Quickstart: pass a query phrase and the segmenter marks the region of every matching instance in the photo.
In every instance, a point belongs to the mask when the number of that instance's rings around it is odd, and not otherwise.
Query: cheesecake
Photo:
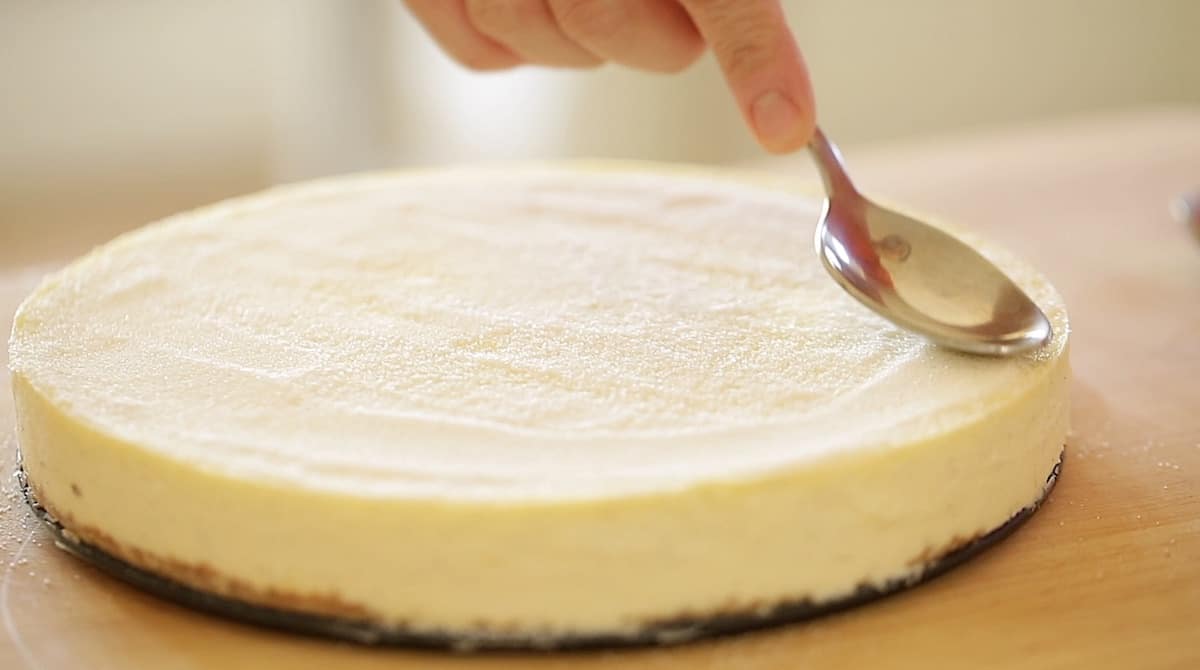
[[[1049,316],[1055,335],[1044,348],[1011,358],[976,357],[942,349],[881,319],[841,292],[811,251],[819,200],[754,180],[656,166],[562,165],[466,168],[339,178],[273,190],[166,219],[116,239],[45,279],[17,311],[9,346],[21,465],[31,500],[72,548],[162,591],[250,618],[376,641],[394,640],[465,647],[550,647],[586,643],[671,642],[805,616],[914,583],[1037,507],[1057,471],[1068,420],[1067,316],[1061,299],[1041,274],[997,246],[952,229],[1010,275]]]

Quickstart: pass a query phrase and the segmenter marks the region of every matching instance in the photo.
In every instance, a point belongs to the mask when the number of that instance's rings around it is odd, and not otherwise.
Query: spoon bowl
[[[996,356],[1012,355],[1038,348],[1052,338],[1052,326],[1043,312],[1008,276],[974,248],[938,228],[876,204],[860,194],[849,179],[837,147],[818,129],[810,146],[825,186],[827,198],[815,235],[815,247],[824,267],[843,289],[867,307],[901,327],[921,335],[942,346],[969,353]]]

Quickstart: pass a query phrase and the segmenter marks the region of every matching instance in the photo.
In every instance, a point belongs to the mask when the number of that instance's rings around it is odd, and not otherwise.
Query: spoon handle
[[[822,130],[818,126],[808,146],[822,178],[827,196],[831,199],[836,195],[842,195],[850,197],[859,197],[858,192],[847,174],[840,151],[835,144],[826,137]]]

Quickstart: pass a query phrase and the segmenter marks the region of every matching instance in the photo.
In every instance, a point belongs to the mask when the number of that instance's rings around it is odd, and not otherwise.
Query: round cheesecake
[[[47,279],[17,312],[10,345],[20,451],[31,494],[71,542],[144,576],[239,607],[458,645],[549,646],[574,640],[680,640],[714,629],[704,622],[759,623],[911,583],[945,558],[1037,506],[1058,463],[1067,428],[1067,318],[1059,295],[1036,271],[993,246],[956,232],[1005,270],[1048,314],[1056,335],[1045,348],[1014,358],[975,357],[943,350],[878,318],[839,290],[811,251],[819,202],[795,193],[730,179],[651,168],[557,167],[469,169],[337,179],[273,191],[175,217],[122,236]]]

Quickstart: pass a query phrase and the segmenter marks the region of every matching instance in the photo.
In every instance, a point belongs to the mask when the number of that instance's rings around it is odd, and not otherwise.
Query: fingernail
[[[771,90],[760,95],[753,103],[751,109],[752,121],[760,141],[770,149],[777,150],[784,149],[797,133],[801,118],[799,109],[790,99],[777,90]]]

